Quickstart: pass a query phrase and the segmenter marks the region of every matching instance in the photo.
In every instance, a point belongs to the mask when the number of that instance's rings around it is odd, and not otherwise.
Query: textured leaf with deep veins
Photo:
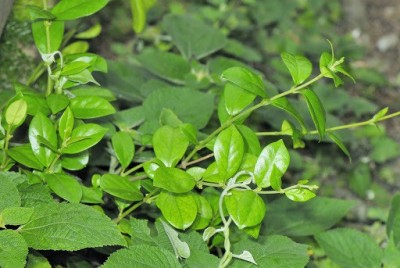
[[[315,237],[318,243],[324,250],[328,257],[336,263],[345,268],[363,268],[367,267],[372,268],[377,268],[381,267],[381,260],[383,255],[382,250],[372,238],[366,234],[354,229],[346,228],[338,228],[317,234]]]
[[[242,137],[240,133],[234,125],[224,130],[218,135],[214,145],[214,154],[216,161],[218,169],[219,175],[225,179],[229,179],[236,173],[239,168],[241,164],[244,152],[244,142]]]
[[[8,178],[1,176],[0,177],[0,212],[4,209],[10,207],[16,207],[20,206],[21,202],[21,199],[18,191],[16,187]]]
[[[11,230],[2,230],[0,233],[0,267],[5,268],[21,268],[25,267],[26,259],[28,252],[28,248],[27,244],[24,239],[17,231]]]
[[[286,171],[289,165],[290,159],[289,153],[285,146],[283,140],[279,140],[266,146],[261,153],[257,161],[254,171],[255,179],[258,186],[262,188],[272,186],[273,189],[278,190],[281,188],[281,178]]]
[[[56,203],[52,204],[46,204],[35,206],[33,215],[28,223],[20,227],[19,231],[26,241],[29,247],[39,250],[65,250],[69,251],[90,248],[114,245],[124,246],[126,242],[118,230],[116,224],[110,219],[102,213],[88,206],[77,204]]]
[[[127,267],[134,268],[151,267],[155,267],[172,268],[181,267],[180,263],[174,254],[162,248],[153,246],[145,245],[138,246],[133,246],[127,249],[123,249],[116,252],[110,255],[106,262],[100,268],[112,268]]]

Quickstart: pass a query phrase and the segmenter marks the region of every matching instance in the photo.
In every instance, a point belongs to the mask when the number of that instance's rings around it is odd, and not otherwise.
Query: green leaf
[[[118,230],[116,224],[110,220],[107,216],[93,208],[79,204],[55,203],[36,206],[30,221],[26,224],[19,228],[19,233],[23,236],[29,247],[39,250],[65,250],[70,251],[98,247],[115,245],[122,246],[127,244]]]
[[[269,203],[267,215],[265,219],[265,226],[269,226],[266,230],[268,234],[280,234],[290,236],[307,236],[315,234],[330,228],[349,212],[348,211],[355,206],[355,203],[351,201],[329,198],[315,197],[315,198],[305,203],[293,202],[285,198],[280,198],[270,203]]]
[[[342,267],[356,268],[375,267],[381,267],[381,261],[383,254],[381,249],[370,236],[354,229],[346,228],[338,228],[336,229],[330,230],[316,235],[315,237],[318,243],[324,250],[328,257],[338,264]]]
[[[81,185],[82,191],[82,196],[81,203],[96,204],[102,204],[104,203],[102,199],[103,195],[103,192],[98,188],[92,188]]]
[[[95,145],[101,140],[107,131],[107,129],[100,126],[100,125],[89,123],[91,124],[84,124],[80,125],[73,130],[71,134],[71,138],[68,143],[68,144],[62,151],[63,154],[74,154],[82,152]]]
[[[153,246],[143,245],[138,246],[133,246],[127,249],[118,250],[118,251],[110,255],[106,262],[100,268],[108,268],[129,267],[134,268],[151,267],[176,268],[181,266],[177,258],[170,252],[162,248],[157,247]]]
[[[63,39],[64,33],[64,21],[51,21],[53,22],[45,21],[32,22],[32,32],[35,44],[40,53],[45,55],[57,51],[60,47]],[[49,27],[49,38],[51,38],[51,42],[47,43],[46,24],[51,24],[47,27]]]
[[[54,20],[55,18],[55,16],[51,13],[50,12],[39,7],[34,5],[27,5],[26,7],[28,10],[32,21],[39,20],[45,20],[43,19],[50,20]]]
[[[175,254],[177,258],[186,258],[190,257],[191,253],[190,249],[187,243],[180,240],[178,232],[163,221],[161,221],[163,227],[165,232],[167,235],[174,250]]]
[[[25,267],[26,262],[26,258],[28,254],[28,248],[27,244],[24,239],[17,231],[11,230],[4,230],[0,232],[0,267],[7,268],[21,268]]]
[[[61,158],[61,166],[65,169],[73,171],[75,171],[83,169],[88,164],[89,160],[89,152],[87,151],[80,152],[82,153],[71,155],[63,155]]]
[[[116,156],[122,167],[125,168],[129,166],[133,159],[135,151],[135,149],[133,141],[129,134],[125,132],[118,132],[113,135],[111,139],[113,148]]]
[[[266,208],[265,204],[262,198],[256,193],[250,190],[238,191],[240,190],[231,190],[229,195],[225,196],[225,204],[229,214],[232,218],[236,225],[241,229],[248,227],[254,226],[260,224],[265,216]]]
[[[64,95],[57,94],[52,94],[46,97],[48,98],[46,99],[47,103],[53,114],[57,114],[59,112],[63,110],[67,107],[69,103],[69,98]]]
[[[5,208],[0,214],[0,226],[9,225],[21,225],[27,223],[32,215],[33,211],[33,208],[19,207],[8,207],[10,208]]]
[[[195,220],[197,213],[197,207],[195,199],[191,193],[181,194],[176,194],[165,192],[161,192],[158,197],[156,201],[157,207],[161,210],[162,214],[167,221],[173,226],[178,229],[184,230],[191,226]]]
[[[87,96],[95,96],[100,97],[108,101],[112,101],[116,100],[116,98],[112,92],[108,89],[96,86],[79,86],[81,87],[74,88],[69,91],[75,96],[78,97]]]
[[[380,110],[373,116],[371,120],[374,122],[378,122],[380,119],[386,115],[388,111],[388,107],[386,107]]]
[[[213,211],[210,204],[207,199],[203,196],[196,194],[192,196],[194,196],[197,206],[198,215],[197,216],[195,221],[191,227],[191,229],[196,230],[200,230],[206,228],[209,224],[213,217]]]
[[[132,24],[133,30],[137,33],[141,33],[144,29],[146,25],[147,12],[156,2],[156,0],[130,0],[131,6],[132,19]]]
[[[101,31],[102,31],[102,27],[100,23],[97,23],[88,29],[75,35],[75,38],[82,39],[92,39],[100,35]]]
[[[168,34],[172,37],[172,41],[186,59],[190,59],[193,57],[200,59],[207,56],[224,47],[227,41],[227,40],[223,33],[211,26],[206,24],[199,19],[191,15],[186,15],[168,14],[163,18],[162,26]]]
[[[343,82],[339,76],[335,74],[340,69],[339,65],[334,68],[333,69],[333,64],[335,60],[335,59],[331,53],[329,53],[325,52],[321,54],[319,66],[320,66],[320,71],[324,76],[325,77],[333,79],[334,81],[335,86],[337,87],[342,84],[343,84]],[[343,71],[345,70],[341,68]]]
[[[250,128],[245,125],[236,125],[237,128],[240,132],[244,140],[245,146],[245,151],[253,155],[254,155],[258,156],[261,152],[261,146],[257,136],[255,132]]]
[[[93,14],[100,10],[105,6],[106,6],[109,0],[61,0],[50,12],[55,15],[58,20],[72,20],[83,17],[92,15]]]
[[[47,140],[53,147],[58,147],[57,141],[57,137],[55,128],[52,121],[46,116],[39,112],[32,120],[30,124],[28,134],[29,132],[29,139],[33,153],[40,162],[40,163],[46,167],[50,166],[56,156],[56,154],[50,149],[42,145],[38,137],[40,136]]]
[[[386,225],[386,230],[388,237],[393,237],[393,241],[395,245],[399,250],[400,248],[400,194],[396,194],[392,199],[389,214]]]
[[[231,67],[223,72],[221,76],[224,79],[248,92],[265,98],[266,96],[264,84],[261,78],[248,69],[241,67]]]
[[[302,116],[295,108],[286,97],[282,97],[274,100],[273,100],[271,104],[275,107],[276,107],[285,111],[291,115],[291,116],[297,120],[303,130],[306,130],[306,128],[303,117]]]
[[[296,243],[287,237],[283,236],[273,235],[275,236],[260,237],[257,242],[248,238],[242,239],[238,243],[234,245],[233,252],[240,252],[247,251],[251,253],[257,265],[242,260],[234,259],[232,265],[233,268],[265,267],[272,268],[280,268],[284,267],[291,268],[301,268],[305,267],[309,259],[307,252],[308,245],[305,245]]]
[[[48,260],[42,255],[36,251],[31,252],[33,253],[28,254],[28,258],[26,266],[26,268],[52,268]]]
[[[26,207],[35,207],[38,205],[52,203],[54,202],[54,200],[50,193],[49,189],[42,184],[33,184],[33,185],[26,183],[23,184],[18,186],[18,190],[20,194],[21,198],[21,206]]]
[[[64,141],[68,138],[69,138],[72,132],[74,125],[74,116],[70,108],[68,106],[60,118],[58,124],[58,129],[59,135],[62,141]]]
[[[115,113],[115,108],[106,100],[100,97],[94,96],[79,96],[71,99],[70,107],[75,117],[81,119],[89,119],[101,117],[109,115]]]
[[[11,103],[7,108],[5,112],[5,118],[6,122],[10,127],[15,128],[21,125],[25,120],[27,113],[27,104],[22,98]]]
[[[285,191],[285,194],[290,200],[298,202],[304,202],[309,200],[315,197],[316,195],[315,193],[310,190],[303,188],[299,188],[297,189],[292,189]]]
[[[140,184],[129,181],[126,177],[122,177],[118,175],[114,174],[106,174],[101,177],[100,182],[100,188],[104,191],[112,195],[125,200],[132,201],[138,201],[143,199],[143,195],[140,191]]]
[[[214,156],[216,160],[219,175],[223,177],[225,180],[230,178],[236,173],[239,168],[241,164],[244,153],[244,142],[242,137],[240,133],[234,125],[224,130],[218,135],[214,145]]]
[[[163,126],[157,130],[154,134],[152,143],[156,157],[162,161],[166,166],[170,167],[174,167],[181,159],[184,155],[186,151],[189,144],[187,137],[183,134],[179,128],[175,128],[168,126]]]
[[[79,203],[81,199],[82,195],[82,189],[80,185],[76,179],[66,174],[45,174],[44,176],[48,186],[55,194],[71,203]]]
[[[307,104],[311,117],[318,132],[320,137],[321,141],[325,133],[326,125],[326,116],[325,111],[323,105],[317,95],[312,90],[308,89],[305,89],[301,91],[301,92],[305,98],[307,103]]]
[[[227,111],[229,115],[235,115],[239,113],[250,104],[251,104],[256,97],[257,96],[253,94],[232,83],[227,83],[224,88],[224,94],[226,111]]]
[[[302,56],[294,55],[285,52],[281,54],[281,57],[284,63],[288,69],[291,75],[295,85],[298,85],[302,83],[311,75],[312,71],[312,65],[310,61],[306,58]]]
[[[7,151],[7,154],[15,161],[27,167],[32,168],[37,170],[41,170],[43,169],[43,165],[39,161],[34,154],[30,145],[31,144],[25,144],[23,145],[11,148]]]
[[[258,187],[264,188],[270,186],[276,190],[281,190],[281,179],[283,175],[286,171],[289,165],[290,159],[289,153],[285,146],[283,140],[279,140],[266,146],[263,150],[258,158],[254,171],[255,180]]]
[[[339,137],[331,132],[328,132],[328,137],[337,144],[337,145],[342,151],[349,159],[351,162],[351,156],[346,146]]]
[[[188,173],[182,170],[177,168],[165,167],[160,167],[156,170],[153,182],[153,186],[161,188],[173,193],[185,193],[191,191],[194,187],[196,183],[194,178]]]
[[[64,76],[68,76],[78,74],[82,72],[87,69],[91,64],[81,61],[75,60],[64,65],[61,71],[60,75]]]
[[[0,175],[0,212],[2,212],[5,208],[14,207],[19,207],[21,204],[21,199],[18,191],[16,187],[8,178],[4,176],[5,177],[1,176],[8,173],[4,173]]]

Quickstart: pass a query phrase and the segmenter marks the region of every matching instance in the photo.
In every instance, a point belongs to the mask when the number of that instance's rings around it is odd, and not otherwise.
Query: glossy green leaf
[[[154,246],[144,245],[136,245],[126,249],[121,249],[110,255],[106,262],[100,267],[103,268],[130,267],[134,268],[145,267],[154,267],[154,265],[165,268],[175,268],[181,266],[178,260],[174,254],[162,248]]]
[[[60,48],[63,38],[64,32],[64,22],[60,21],[54,21],[50,22],[44,21],[32,22],[32,32],[35,44],[37,48],[41,54],[47,54],[52,53],[56,51]],[[49,34],[52,42],[47,42],[46,28],[45,24],[49,24]]]
[[[22,99],[20,99],[13,102],[9,105],[5,111],[5,118],[6,122],[10,127],[15,128],[21,125],[24,121],[26,117],[27,113],[27,107],[28,109],[27,103]]]
[[[234,125],[233,125],[228,128],[224,130],[218,135],[214,145],[214,156],[216,160],[219,175],[225,180],[230,178],[236,173],[239,168],[241,164],[244,153],[244,142],[242,137],[240,133]]]
[[[100,188],[104,191],[112,195],[125,200],[132,201],[138,201],[143,199],[143,195],[140,191],[140,184],[129,181],[126,177],[122,177],[118,175],[112,174],[106,174],[101,177],[100,182]]]
[[[387,114],[389,108],[387,107],[384,108],[380,110],[373,116],[371,120],[374,122],[377,122],[378,121]]]
[[[125,132],[118,132],[113,135],[111,139],[113,148],[116,156],[122,167],[125,168],[129,166],[133,159],[135,151],[135,149],[133,141],[129,134]]]
[[[65,169],[69,170],[74,171],[80,170],[86,167],[89,161],[89,153],[88,151],[84,151],[82,152],[77,154],[69,155],[63,155],[61,158],[61,166]]]
[[[33,211],[33,208],[19,207],[12,207],[8,208],[5,208],[0,214],[0,226],[8,225],[12,225],[16,226],[17,225],[21,225],[27,223],[32,215]]]
[[[75,38],[82,39],[92,39],[96,37],[101,34],[102,27],[100,23],[97,23],[88,29],[75,35]]]
[[[337,87],[342,84],[343,84],[343,82],[340,77],[336,74],[340,67],[339,66],[333,67],[333,64],[335,60],[332,55],[333,54],[325,52],[321,54],[319,65],[320,67],[320,71],[325,77],[333,79],[335,86]]]
[[[46,97],[48,98],[46,99],[47,103],[53,114],[55,114],[63,110],[67,107],[69,103],[69,99],[65,95],[61,95],[57,94],[58,95],[52,94]]]
[[[79,96],[71,99],[70,107],[75,117],[81,119],[88,119],[101,117],[109,115],[115,113],[115,108],[106,100],[100,97],[94,96]]]
[[[195,230],[199,230],[204,229],[208,226],[213,217],[213,211],[211,206],[207,199],[203,196],[196,194],[192,196],[194,196],[197,206],[197,211],[198,215],[197,215],[196,219],[191,227],[191,229]]]
[[[304,202],[309,200],[315,197],[316,195],[315,193],[310,190],[303,188],[300,188],[296,189],[291,189],[287,191],[285,191],[285,194],[290,200],[298,202]]]
[[[377,245],[373,239],[366,234],[354,229],[346,228],[338,228],[336,229],[330,230],[316,235],[315,237],[319,245],[322,247],[329,258],[342,267],[363,268],[368,267],[375,268],[381,267],[382,252],[381,248]]]
[[[80,125],[74,129],[71,134],[71,138],[68,143],[68,145],[61,151],[65,154],[74,154],[82,152],[95,145],[101,140],[107,131],[107,130],[99,125],[90,123],[91,124],[84,124]]]
[[[68,76],[80,73],[87,69],[90,65],[91,64],[81,61],[76,61],[69,62],[63,66],[60,75],[64,76]]]
[[[55,128],[52,121],[44,115],[39,112],[32,120],[30,124],[28,134],[29,132],[29,139],[33,153],[42,165],[48,168],[53,161],[56,155],[52,150],[41,144],[40,140],[39,140],[38,136],[40,136],[47,140],[53,147],[58,147],[57,141],[57,137]]]
[[[297,120],[303,130],[306,130],[306,128],[303,117],[302,116],[295,108],[287,98],[283,97],[276,99],[271,102],[272,105],[287,112],[288,113],[294,118]]]
[[[0,175],[0,212],[2,212],[5,208],[14,207],[19,207],[21,204],[21,200],[20,195],[16,187],[12,182],[12,181],[7,178],[2,176],[3,174],[7,174],[8,173],[4,173]]]
[[[49,188],[57,195],[62,198],[72,203],[79,203],[81,199],[82,195],[82,190],[80,185],[77,180],[73,177],[66,174],[45,174],[45,179]]]
[[[24,238],[30,248],[41,250],[62,250],[73,251],[88,248],[92,248],[106,246],[125,246],[126,242],[118,230],[116,224],[104,214],[91,207],[79,204],[61,203],[54,203],[52,204],[45,204],[36,206],[30,221],[26,224],[20,227],[19,232]]]
[[[318,97],[315,92],[309,89],[305,89],[301,91],[301,92],[305,98],[307,103],[307,104],[311,117],[318,132],[320,137],[320,141],[324,137],[326,126],[326,117],[325,110],[323,106],[323,105]]]
[[[392,199],[389,214],[387,221],[386,228],[386,230],[388,237],[393,237],[393,241],[395,245],[399,250],[400,248],[400,194],[396,194]]]
[[[349,159],[351,162],[351,156],[346,146],[338,136],[331,132],[328,132],[328,137],[337,144],[337,145],[342,151]]]
[[[224,88],[224,94],[226,111],[227,111],[230,116],[235,115],[239,113],[244,110],[247,106],[251,104],[256,97],[257,96],[253,94],[232,83],[227,83]]]
[[[74,116],[70,108],[68,106],[60,118],[58,124],[58,129],[59,135],[62,141],[63,141],[70,137],[71,134],[74,126]]]
[[[132,24],[133,30],[137,33],[141,33],[144,29],[146,25],[146,21],[148,9],[156,3],[156,0],[130,0],[132,17]]]
[[[38,170],[42,170],[43,166],[33,153],[32,149],[30,145],[31,144],[26,144],[19,146],[10,148],[7,152],[8,155],[15,161],[27,167],[32,168]]]
[[[108,101],[112,101],[116,100],[116,98],[112,92],[108,89],[100,87],[94,86],[79,86],[81,87],[74,88],[69,91],[76,97],[81,96],[79,97],[86,96],[95,96],[100,97]]]
[[[232,190],[224,199],[227,210],[229,214],[239,229],[257,225],[261,223],[265,215],[266,209],[265,203],[261,197],[256,193],[250,190],[246,190],[242,191],[238,190]]]
[[[165,167],[161,167],[156,170],[153,181],[153,185],[157,187],[161,188],[173,193],[185,193],[191,191],[194,187],[196,183],[194,178],[188,173],[182,170],[177,168]]]
[[[283,175],[286,171],[288,167],[290,162],[290,158],[289,153],[284,144],[283,140],[279,140],[266,146],[263,150],[258,158],[254,171],[255,180],[257,185],[262,188],[272,186],[276,190],[280,190],[281,186],[281,179]]]
[[[17,231],[11,230],[2,230],[0,233],[0,267],[9,268],[21,268],[25,267],[26,262],[26,258],[28,254],[28,248],[27,244],[24,239]]]
[[[261,146],[257,136],[255,132],[250,128],[245,125],[236,125],[237,128],[240,132],[244,140],[245,146],[245,151],[251,154],[258,156],[261,152]]]
[[[94,204],[102,204],[104,203],[102,199],[103,195],[103,192],[98,188],[94,188],[88,187],[81,185],[82,190],[82,194],[81,203]]]
[[[284,63],[288,69],[292,77],[293,81],[295,85],[298,85],[302,83],[311,75],[312,71],[312,65],[310,61],[306,58],[302,56],[294,55],[285,52],[281,54],[281,57]]]
[[[195,199],[191,193],[181,194],[176,194],[165,192],[161,192],[158,197],[156,201],[156,205],[161,211],[164,218],[173,226],[178,229],[184,230],[191,226],[195,220],[197,215],[197,205]]]
[[[91,15],[102,9],[110,0],[62,0],[56,5],[54,7],[50,12],[55,15],[58,20],[72,20],[83,17]]]
[[[91,72],[95,71],[106,72],[108,71],[108,68],[106,60],[101,56],[96,54],[84,52],[79,52],[82,51],[86,51],[86,46],[87,42],[79,43],[81,42],[75,42],[76,46],[80,46],[82,48],[76,48],[70,47],[71,50],[75,50],[73,54],[66,54],[65,56],[65,60],[71,62],[77,61],[82,62],[89,64],[88,70]]]
[[[216,29],[212,26],[205,23],[199,19],[191,15],[186,14],[182,15],[174,14],[168,14],[163,18],[162,26],[168,34],[172,37],[172,41],[177,47],[181,53],[186,59],[190,59],[193,57],[199,59],[211,54],[225,46],[226,42],[226,38],[223,33]]]
[[[266,96],[264,83],[260,77],[248,69],[241,67],[233,67],[226,70],[222,73],[221,77],[231,83],[255,95],[261,96],[261,97],[265,98]]]
[[[153,146],[156,157],[162,161],[166,166],[170,167],[174,167],[181,159],[184,155],[187,149],[189,142],[186,136],[181,132],[179,128],[173,128],[169,126],[163,126],[156,131],[153,137]]]
[[[26,7],[28,10],[32,21],[39,20],[54,20],[55,18],[55,16],[50,12],[39,7],[40,6],[32,5],[27,5]]]

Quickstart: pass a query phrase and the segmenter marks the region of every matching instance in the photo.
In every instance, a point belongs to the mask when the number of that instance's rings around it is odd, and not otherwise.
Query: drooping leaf
[[[88,206],[78,204],[56,203],[51,204],[45,204],[36,206],[30,221],[26,224],[20,227],[19,232],[23,236],[29,247],[39,250],[66,250],[71,251],[86,248],[100,247],[108,245],[115,245],[124,246],[126,242],[118,230],[116,224],[112,222],[109,218],[100,212]]]
[[[100,97],[94,96],[79,96],[72,99],[70,105],[71,110],[76,118],[83,119],[88,119],[101,117],[109,115],[115,113],[115,108],[106,100]]]
[[[261,78],[248,69],[241,67],[231,67],[222,73],[221,77],[231,83],[254,95],[260,96],[264,98],[266,97],[265,88],[264,84]]]
[[[266,146],[263,150],[258,158],[254,171],[255,180],[257,185],[263,188],[271,186],[276,190],[280,190],[281,186],[281,179],[283,175],[286,171],[289,165],[290,159],[289,153],[285,146],[283,140],[279,140]]]
[[[154,186],[161,188],[173,193],[185,193],[191,191],[194,187],[196,183],[194,178],[188,173],[182,170],[177,168],[165,167],[159,167],[156,171],[154,176],[153,183]]]
[[[91,15],[102,9],[110,0],[62,0],[56,5],[54,7],[50,12],[55,15],[58,20],[72,20],[83,17]]]
[[[66,174],[45,174],[45,179],[50,189],[56,194],[62,198],[72,203],[79,203],[81,199],[82,195],[82,190],[80,185],[76,179]]]
[[[327,256],[342,267],[362,268],[369,267],[381,267],[382,250],[370,236],[354,229],[346,228],[338,228],[317,234],[315,237],[318,243],[324,250]]]
[[[157,206],[161,211],[165,219],[173,226],[178,229],[184,230],[191,226],[196,218],[197,212],[197,207],[196,202],[194,198],[191,193],[180,194],[176,194],[165,192],[161,192],[158,197],[156,203]]]
[[[351,162],[351,156],[346,146],[338,136],[331,132],[328,132],[328,137],[337,144],[337,145],[342,151],[349,159]]]
[[[9,268],[21,268],[25,267],[26,262],[26,258],[28,254],[28,248],[27,244],[24,239],[17,231],[11,230],[2,230],[0,233],[0,267]]]
[[[301,91],[301,92],[305,98],[307,103],[307,104],[311,117],[318,132],[321,140],[322,140],[323,137],[325,133],[326,125],[326,116],[325,111],[323,105],[318,97],[315,93],[315,92],[309,89],[305,89]]]
[[[135,149],[133,141],[129,134],[125,132],[118,132],[113,135],[111,139],[113,148],[116,156],[122,167],[125,168],[129,166],[133,159],[135,151]]]
[[[181,132],[179,128],[174,128],[166,125],[160,128],[154,133],[153,140],[153,146],[156,157],[162,161],[167,167],[174,167],[181,159],[184,155],[187,149],[189,142],[186,136]]]
[[[236,225],[241,229],[257,225],[261,223],[264,217],[266,211],[266,207],[264,202],[262,198],[256,193],[250,190],[241,191],[237,190],[232,190],[229,195],[225,196],[224,201],[229,214],[232,218]]]
[[[126,177],[122,177],[118,175],[114,174],[106,174],[101,177],[100,182],[100,188],[104,191],[112,195],[128,201],[138,201],[143,199],[143,195],[140,191],[140,184],[129,181]]]
[[[292,77],[293,81],[295,85],[298,85],[302,83],[311,75],[312,71],[312,65],[310,61],[306,58],[302,56],[294,55],[285,52],[281,54],[281,57],[284,63],[288,69]]]
[[[146,245],[141,245],[139,246],[134,246],[127,249],[123,249],[111,254],[105,263],[100,267],[105,268],[130,267],[134,268],[151,267],[175,268],[181,266],[177,258],[170,252],[166,250],[159,247],[152,246]]]
[[[271,104],[276,107],[285,111],[295,118],[300,125],[303,130],[306,130],[306,127],[302,116],[301,115],[294,107],[287,98],[283,97],[280,98],[276,99],[275,99]]]
[[[244,144],[243,139],[240,133],[234,125],[224,130],[218,135],[214,145],[214,154],[216,161],[219,175],[226,179],[231,178],[236,172],[240,167],[244,152]]]

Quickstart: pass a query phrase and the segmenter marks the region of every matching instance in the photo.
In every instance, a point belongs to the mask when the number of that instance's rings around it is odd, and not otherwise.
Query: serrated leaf
[[[82,195],[82,189],[80,185],[76,179],[66,174],[45,174],[44,176],[48,186],[55,194],[64,199],[72,203],[79,203],[81,199]]]
[[[337,144],[337,145],[342,151],[349,159],[351,162],[351,156],[346,146],[339,137],[331,132],[328,132],[328,137]]]
[[[241,164],[244,153],[244,144],[243,139],[240,133],[234,125],[231,125],[230,127],[220,132],[215,142],[213,151],[215,157],[219,175],[225,180],[230,178],[236,173],[239,168]]]
[[[52,203],[55,201],[54,200],[50,193],[50,190],[42,184],[32,184],[24,183],[18,186],[18,188],[21,198],[21,206],[26,207],[35,207],[38,205],[43,204]]]
[[[281,186],[281,179],[283,175],[286,171],[288,167],[290,162],[290,158],[289,153],[284,144],[283,140],[279,140],[266,146],[263,150],[258,158],[254,171],[255,181],[258,186],[263,188],[271,186],[276,190],[280,190]]]
[[[0,212],[6,208],[11,207],[17,207],[21,205],[21,199],[18,191],[15,185],[7,178],[0,175]]]
[[[143,199],[143,195],[140,191],[140,184],[129,181],[126,177],[122,177],[118,175],[114,174],[106,174],[101,177],[100,182],[100,188],[104,191],[112,195],[128,201],[138,201]]]
[[[27,113],[27,107],[28,109],[27,103],[22,98],[11,103],[7,108],[5,112],[5,118],[6,122],[10,127],[15,128],[21,125],[24,121],[26,117]]]
[[[312,65],[310,61],[306,58],[302,56],[294,55],[285,52],[281,54],[281,57],[284,63],[288,69],[292,77],[293,81],[295,85],[298,85],[302,83],[311,75],[312,71]]]
[[[117,132],[112,136],[111,140],[114,151],[117,158],[123,168],[125,168],[129,166],[133,159],[135,151],[135,149],[133,141],[129,134],[125,132]]]
[[[83,17],[91,15],[102,9],[110,0],[62,0],[56,5],[54,7],[50,12],[55,15],[58,20],[72,20]]]
[[[154,177],[153,182],[153,186],[161,188],[173,193],[184,193],[188,192],[192,190],[196,184],[195,179],[188,173],[182,170],[177,168],[165,167],[159,167],[156,171]]]
[[[43,165],[39,161],[34,154],[30,145],[31,144],[25,144],[17,147],[13,147],[8,150],[7,153],[13,160],[27,167],[32,168],[37,170],[41,170],[43,169]]]
[[[138,246],[133,246],[127,249],[123,249],[116,252],[110,255],[106,262],[100,268],[108,268],[129,267],[133,268],[152,267],[157,266],[155,267],[172,268],[181,267],[181,266],[177,258],[170,252],[162,248],[146,245],[142,245]]]
[[[187,137],[181,132],[179,128],[173,128],[169,126],[163,126],[157,130],[154,134],[153,139],[153,146],[156,157],[162,161],[166,166],[170,167],[174,167],[181,159],[184,155],[189,144]]]
[[[97,144],[103,137],[107,131],[107,129],[100,126],[100,125],[91,123],[85,124],[80,125],[74,129],[71,134],[71,138],[68,143],[66,147],[62,149],[62,154],[76,154],[84,151]]]
[[[232,83],[227,83],[224,88],[225,105],[226,111],[227,111],[229,115],[235,115],[239,113],[243,110],[249,105],[251,104],[256,97],[257,96],[253,94]]]
[[[25,267],[26,262],[26,258],[28,254],[28,248],[27,244],[24,239],[17,231],[11,230],[2,230],[0,233],[0,267],[9,268],[21,268]]]
[[[266,97],[265,89],[264,88],[264,84],[261,78],[248,69],[241,67],[231,67],[222,73],[221,77],[231,83],[254,95],[260,96],[264,98]]]
[[[331,230],[316,235],[315,237],[318,243],[324,250],[327,256],[342,267],[362,268],[369,267],[381,267],[382,251],[372,238],[368,236],[368,235],[354,229],[346,228],[339,228]]]
[[[393,241],[395,245],[399,250],[400,248],[400,194],[396,194],[392,199],[389,214],[387,221],[386,228],[386,230],[388,237],[393,237]]]
[[[109,115],[115,113],[115,108],[106,100],[100,97],[94,96],[79,96],[71,99],[70,104],[71,111],[73,112],[75,118],[84,119],[89,119],[101,117]]]
[[[301,92],[305,98],[307,103],[307,104],[311,117],[318,132],[320,137],[320,141],[324,137],[326,126],[326,117],[325,110],[322,103],[316,94],[312,90],[308,89],[305,89],[301,91]]]
[[[191,193],[181,194],[176,194],[165,192],[159,193],[156,203],[157,207],[160,209],[165,219],[173,226],[178,229],[184,230],[191,226],[196,218],[197,212],[197,207],[196,202],[193,197]]]
[[[266,207],[264,201],[259,195],[254,192],[250,190],[238,191],[240,190],[232,190],[224,199],[227,210],[229,214],[232,218],[236,225],[241,229],[248,227],[257,225],[261,223],[264,217],[266,211]]]
[[[90,248],[115,245],[121,246],[125,246],[126,242],[118,230],[116,224],[106,216],[100,212],[88,206],[77,204],[55,203],[36,206],[30,221],[26,224],[20,227],[19,232],[24,238],[30,248],[41,250],[65,250],[69,251]]]

